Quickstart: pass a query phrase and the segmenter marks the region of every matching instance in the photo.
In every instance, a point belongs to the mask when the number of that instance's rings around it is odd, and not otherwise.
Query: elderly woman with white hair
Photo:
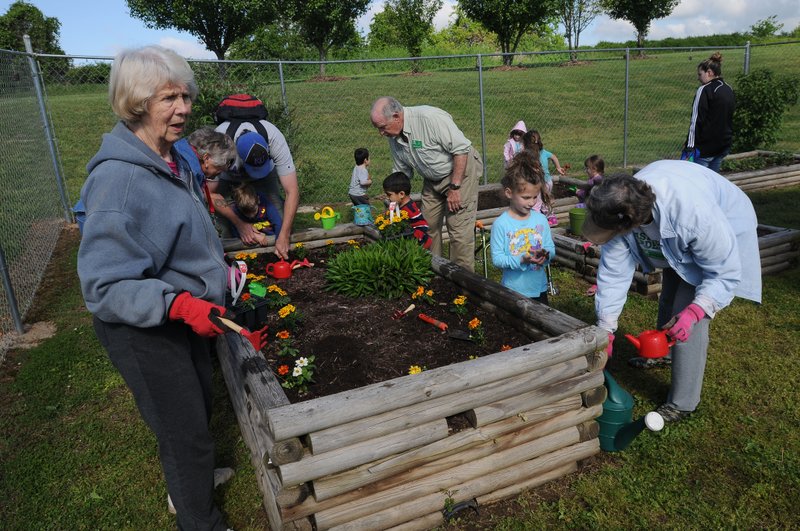
[[[699,404],[707,355],[710,320],[737,296],[761,302],[760,262],[756,230],[757,221],[753,206],[744,192],[722,176],[702,166],[684,161],[659,161],[650,164],[632,177],[627,175],[607,177],[592,189],[586,203],[587,217],[583,227],[583,235],[592,242],[603,245],[597,277],[598,290],[595,301],[598,325],[609,332],[609,353],[617,325],[637,263],[646,272],[663,267],[662,285],[656,325],[677,341],[669,357],[655,360],[660,365],[672,364],[671,386],[666,402],[656,409],[667,422],[679,421],[693,412]],[[642,369],[654,365],[647,358],[631,358],[631,364]]]
[[[213,501],[214,475],[214,445],[209,426],[212,404],[212,369],[209,338],[223,332],[209,316],[222,313],[228,268],[219,239],[188,166],[172,146],[182,137],[197,89],[189,64],[174,52],[156,45],[121,52],[112,63],[109,95],[112,108],[121,121],[104,137],[100,149],[87,166],[89,176],[81,192],[87,215],[78,257],[78,271],[86,306],[93,315],[96,334],[131,391],[144,420],[156,435],[161,463],[180,529],[226,529],[225,521]]]

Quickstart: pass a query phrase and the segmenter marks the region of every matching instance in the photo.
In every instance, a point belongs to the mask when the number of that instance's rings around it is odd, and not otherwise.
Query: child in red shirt
[[[432,241],[428,233],[428,225],[416,203],[410,198],[411,188],[411,183],[409,178],[402,172],[394,172],[387,177],[383,182],[383,188],[389,201],[398,205],[400,209],[408,213],[410,223],[413,230],[413,235],[417,239],[424,249],[430,249]]]

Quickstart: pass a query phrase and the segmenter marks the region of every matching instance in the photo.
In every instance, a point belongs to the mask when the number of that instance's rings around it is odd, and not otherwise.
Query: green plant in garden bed
[[[387,298],[397,298],[415,291],[418,286],[425,285],[432,279],[431,259],[430,254],[421,247],[415,239],[402,238],[395,240],[383,240],[358,248],[354,246],[337,254],[328,264],[326,274],[328,289],[353,297],[369,295],[376,295]]]

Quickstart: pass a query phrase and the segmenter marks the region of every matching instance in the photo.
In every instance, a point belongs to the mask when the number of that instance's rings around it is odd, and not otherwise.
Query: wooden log
[[[338,242],[342,242],[355,237],[359,237],[363,235],[364,231],[363,227],[350,223],[342,223],[337,225],[332,229],[326,230],[319,228],[310,228],[305,230],[292,233],[290,239],[290,243],[321,241],[332,239]],[[274,248],[275,236],[267,236],[267,244],[254,248],[244,244],[237,238],[228,238],[222,239],[223,248],[225,252],[232,252],[241,251],[261,253],[268,252],[272,252]]]
[[[216,345],[221,368],[240,428],[243,439],[250,450],[252,463],[256,472],[256,476],[263,498],[263,504],[272,529],[281,529],[283,522],[277,503],[279,486],[268,478],[266,465],[267,453],[266,432],[253,423],[250,418],[243,386],[238,376],[237,366],[240,359],[235,353],[246,351],[245,342],[253,350],[251,345],[240,334],[228,333],[218,338]]]
[[[773,265],[783,263],[796,263],[800,254],[800,252],[796,251],[791,251],[780,254],[766,257],[760,259],[760,261],[762,268]]]
[[[433,442],[448,437],[448,428],[446,419],[442,418],[437,420],[407,429],[316,455],[309,455],[300,461],[279,466],[277,470],[281,485],[285,487],[296,485],[327,475],[336,473],[379,459]]]
[[[763,183],[743,185],[739,187],[742,191],[747,192],[757,191],[794,186],[800,183],[800,176],[792,176]]]
[[[761,272],[762,276],[775,274],[784,271],[797,265],[792,263],[786,262],[776,264],[761,268]]]
[[[785,229],[785,230],[766,235],[758,238],[759,249],[779,245],[785,243],[792,243],[800,241],[800,231],[792,229]]]
[[[504,309],[497,306],[476,296],[471,302],[478,301],[477,305],[491,314],[501,321],[511,326],[536,341],[547,339],[549,336],[545,332],[531,324],[531,323],[511,314]],[[473,292],[465,290],[470,294]]]
[[[590,407],[603,404],[607,397],[607,391],[606,386],[602,385],[581,393],[582,405],[585,407]]]
[[[524,372],[515,376],[439,397],[335,426],[308,434],[309,445],[315,455],[320,453],[327,452],[363,441],[373,441],[377,438],[404,429],[437,419],[443,419],[449,416],[466,411],[493,400],[513,396],[561,382],[587,371],[587,361],[585,357],[580,357],[555,365],[529,372]]]
[[[581,242],[573,238],[561,234],[553,233],[552,236],[557,249],[562,248],[573,252],[579,255],[585,255],[586,251]]]
[[[755,178],[766,177],[783,174],[781,173],[800,171],[800,166],[796,165],[789,165],[785,166],[778,166],[757,170],[753,170],[728,174],[723,176],[730,181],[736,183],[740,181]]]
[[[558,336],[578,329],[586,325],[586,323],[541,304],[536,303],[518,293],[463,268],[439,256],[432,256],[432,266],[435,272],[458,285],[477,293],[484,299],[492,303],[505,308],[511,313],[530,321],[552,336]]]
[[[448,491],[454,503],[469,500],[525,479],[586,458],[599,452],[599,442],[596,440],[574,444],[517,464],[499,469],[495,467],[478,477],[456,483],[459,480],[455,476],[443,490]],[[337,530],[376,531],[400,524],[443,508],[446,493],[436,491],[420,497],[418,496],[409,502],[372,513],[331,528]],[[328,529],[324,525],[320,526],[319,515],[316,516],[318,529]]]
[[[476,498],[479,507],[489,505],[518,495],[527,490],[533,489],[559,478],[572,474],[578,470],[577,462],[572,462],[554,469],[543,474],[537,474],[527,480],[519,482],[497,490]]]
[[[559,256],[575,263],[577,268],[578,265],[582,265],[586,262],[586,258],[585,254],[581,253],[579,254],[567,249],[557,247],[556,250],[555,256]]]
[[[250,419],[259,435],[257,441],[261,455],[267,457],[275,464],[282,464],[299,460],[303,454],[303,446],[298,437],[289,437],[277,442],[271,437],[267,428],[267,423],[264,413],[272,408],[289,405],[290,403],[283,389],[264,358],[251,347],[253,346],[239,334],[225,333],[227,351],[232,363],[226,375],[229,390],[242,388],[246,396],[246,414]]]
[[[480,428],[468,429],[452,434],[446,439],[379,461],[366,464],[338,475],[321,478],[313,483],[316,502],[321,502],[336,497],[336,505],[349,500],[340,494],[351,492],[360,487],[386,479],[414,468],[429,474],[453,465],[449,462],[438,466],[422,468],[422,466],[499,438],[513,431],[519,431],[528,426],[536,425],[544,421],[558,417],[558,421],[541,426],[531,433],[534,438],[582,422],[595,414],[600,415],[603,409],[581,409],[581,400],[577,395],[522,412],[514,416]],[[401,481],[410,481],[409,477],[381,482],[380,486],[385,489]],[[488,453],[480,454],[473,452],[472,457],[479,457]]]
[[[287,510],[283,515],[286,520],[310,515],[360,500],[365,496],[415,483],[435,474],[440,474],[491,455],[502,449],[513,447],[585,422],[602,414],[602,405],[591,408],[574,409],[544,420],[540,418],[541,411],[530,411],[530,417],[523,415],[473,431],[480,436],[472,435],[469,429],[453,435],[444,440],[413,452],[370,464],[367,469],[377,478],[357,480],[362,485],[368,485],[367,489],[350,487],[349,482],[357,478],[343,475],[339,478],[343,484],[337,487],[326,478],[320,480],[328,484],[322,492],[342,492],[335,496],[319,500],[320,492],[316,489],[319,481],[315,481],[315,497],[310,497],[302,505]]]
[[[792,230],[793,229],[788,229],[785,227],[781,227],[760,223],[757,226],[757,230],[761,231],[780,232],[788,230]]]
[[[311,401],[277,407],[267,411],[269,430],[275,440],[282,440],[392,410],[426,400],[468,389],[560,363],[602,348],[607,344],[607,332],[599,328],[582,323],[585,327],[553,338],[475,359],[429,370],[417,375],[409,375],[320,398]]]
[[[511,434],[504,439],[505,446],[489,455],[460,464],[450,469],[384,490],[373,491],[352,502],[341,504],[333,508],[317,512],[314,516],[318,529],[325,530],[349,522],[358,521],[388,507],[393,508],[435,492],[440,496],[443,490],[476,478],[484,477],[494,471],[512,466],[530,459],[550,453],[578,443],[580,435],[576,426],[571,426],[562,430],[515,445]],[[420,514],[426,514],[430,511],[425,511]]]
[[[603,385],[604,378],[601,370],[591,373],[585,373],[518,395],[496,401],[486,405],[474,408],[467,413],[467,417],[472,425],[476,427],[481,427],[500,420],[511,417],[526,410],[532,409],[556,399],[560,399],[592,389]]]
[[[771,181],[784,179],[790,177],[795,177],[800,176],[800,167],[793,169],[790,167],[785,167],[786,169],[782,171],[774,170],[768,173],[764,173],[757,175],[752,175],[742,176],[732,181],[735,184],[740,187],[744,185],[764,183]]]
[[[477,504],[479,508],[487,506],[517,496],[525,491],[539,487],[547,483],[576,472],[578,468],[577,463],[570,463],[544,473],[536,474],[528,479],[475,498]],[[441,510],[430,514],[390,528],[386,531],[423,531],[437,527],[444,522],[444,516]]]

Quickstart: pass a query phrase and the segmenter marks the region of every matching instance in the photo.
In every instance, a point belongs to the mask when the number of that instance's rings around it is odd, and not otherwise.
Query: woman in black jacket
[[[694,155],[690,160],[716,171],[719,170],[722,161],[729,152],[732,141],[732,125],[735,100],[733,89],[722,78],[721,64],[722,56],[717,52],[697,66],[698,79],[701,84],[696,93],[693,105],[690,125],[684,152]]]

